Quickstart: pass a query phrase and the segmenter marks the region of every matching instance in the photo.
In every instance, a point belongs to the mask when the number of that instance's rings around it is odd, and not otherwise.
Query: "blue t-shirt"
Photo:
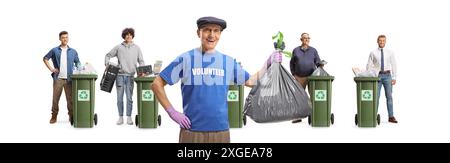
[[[228,87],[231,84],[243,85],[249,78],[249,73],[244,70],[234,59],[217,51],[213,54],[202,54],[198,48],[189,51],[179,56],[164,69],[159,75],[170,85],[176,84],[177,82],[181,80],[181,87],[183,102],[183,110],[186,115],[191,121],[191,131],[220,131],[229,130],[227,97]]]

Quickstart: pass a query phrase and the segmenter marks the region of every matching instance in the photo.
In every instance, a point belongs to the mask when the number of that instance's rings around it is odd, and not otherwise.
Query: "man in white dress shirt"
[[[381,86],[384,86],[385,94],[387,102],[387,108],[389,117],[388,121],[392,123],[398,123],[394,116],[393,109],[392,86],[396,84],[396,76],[397,72],[396,63],[393,51],[389,50],[390,49],[385,49],[386,39],[386,35],[379,35],[377,40],[378,44],[378,48],[371,52],[368,61],[367,66],[367,70],[376,70],[379,74],[380,80],[378,83],[378,94],[377,107],[378,105],[380,96]]]

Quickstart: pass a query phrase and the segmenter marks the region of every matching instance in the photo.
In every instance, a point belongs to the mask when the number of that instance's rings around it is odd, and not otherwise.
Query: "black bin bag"
[[[244,114],[248,116],[256,122],[258,123],[275,122],[286,121],[300,118],[304,118],[311,114],[311,105],[310,100],[306,92],[297,82],[292,75],[291,76],[280,63],[273,63],[252,89],[246,99],[244,109]]]

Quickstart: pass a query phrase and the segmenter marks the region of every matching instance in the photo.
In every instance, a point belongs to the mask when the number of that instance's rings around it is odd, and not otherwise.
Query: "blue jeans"
[[[392,82],[391,74],[379,74],[380,80],[378,83],[378,95],[377,106],[379,106],[379,102],[380,96],[381,86],[384,86],[385,95],[387,102],[387,108],[389,117],[394,117],[393,108],[392,88],[392,85],[391,80]]]
[[[127,116],[131,116],[132,112],[132,108],[133,104],[132,98],[134,86],[134,78],[135,77],[131,76],[118,75],[116,79],[117,97],[117,106],[118,108],[119,116],[123,116],[123,112],[124,108],[123,103],[123,96],[125,91],[127,103],[127,109],[126,114]]]

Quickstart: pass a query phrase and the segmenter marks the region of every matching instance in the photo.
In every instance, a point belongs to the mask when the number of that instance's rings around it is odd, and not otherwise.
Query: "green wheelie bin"
[[[91,128],[95,125],[97,125],[98,119],[97,115],[94,111],[95,101],[95,80],[97,79],[97,75],[93,74],[74,74],[71,76],[72,80],[72,89],[73,111],[73,118],[70,123],[76,128]]]
[[[377,77],[355,77],[354,80],[357,85],[357,113],[355,116],[355,124],[359,127],[375,127],[380,124],[380,116],[377,112],[377,106],[378,88],[377,90],[379,78]]]
[[[156,128],[161,125],[161,117],[158,113],[158,107],[159,103],[153,92],[151,88],[151,85],[156,77],[157,76],[147,76],[143,77],[138,77],[134,79],[137,85],[137,93],[138,109],[138,113],[135,118],[135,123],[137,127],[142,128]]]
[[[331,111],[332,89],[332,82],[335,78],[332,76],[309,76],[308,79],[308,89],[310,96],[312,107],[311,115],[308,116],[308,123],[313,127],[328,127],[332,124],[334,124],[334,115]]]
[[[246,117],[243,113],[244,105],[244,85],[230,85],[229,88],[227,96],[228,106],[228,114],[229,124],[230,128],[242,128],[244,124],[245,126],[246,124]]]

